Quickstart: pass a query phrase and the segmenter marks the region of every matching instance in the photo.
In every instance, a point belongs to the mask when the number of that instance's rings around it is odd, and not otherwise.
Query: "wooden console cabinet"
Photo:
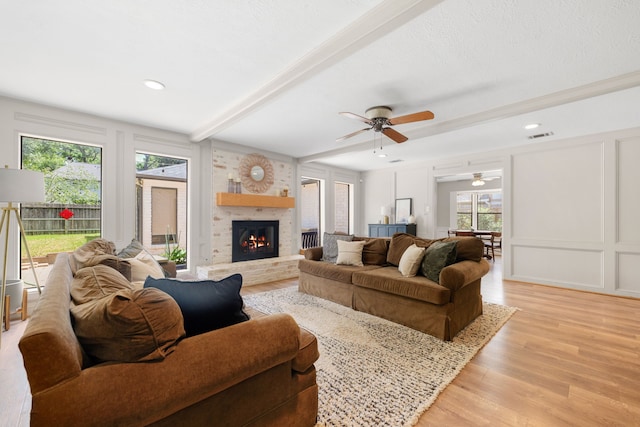
[[[400,232],[410,234],[415,236],[417,227],[416,224],[369,224],[369,237],[392,237],[396,233]]]

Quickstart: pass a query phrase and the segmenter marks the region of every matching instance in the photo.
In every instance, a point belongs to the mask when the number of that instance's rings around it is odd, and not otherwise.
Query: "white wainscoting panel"
[[[512,279],[529,282],[549,284],[564,286],[598,290],[604,289],[603,259],[603,251],[590,250],[512,245]]]
[[[617,289],[635,294],[635,296],[640,297],[640,275],[638,272],[638,267],[640,264],[640,253],[617,253]]]
[[[639,187],[640,179],[640,137],[634,137],[617,141],[617,162],[618,166],[617,171],[618,192],[617,196],[618,204],[618,242],[628,244],[640,244],[640,227],[638,219],[640,216],[640,191]]]
[[[535,152],[516,154],[512,156],[512,229],[514,238],[537,240],[594,243],[602,243],[604,238],[603,209],[603,142],[598,141]]]

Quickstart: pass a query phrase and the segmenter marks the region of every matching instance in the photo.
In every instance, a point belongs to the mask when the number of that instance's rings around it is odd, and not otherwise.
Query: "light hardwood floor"
[[[630,299],[502,280],[499,257],[489,274],[483,279],[482,292],[485,301],[514,306],[520,309],[484,348],[477,355],[420,419],[418,426],[640,426],[640,299]],[[9,331],[3,333],[0,354],[0,426],[27,426],[30,395],[17,344],[27,322],[13,321]],[[297,285],[297,281],[293,280],[244,288],[244,294]]]

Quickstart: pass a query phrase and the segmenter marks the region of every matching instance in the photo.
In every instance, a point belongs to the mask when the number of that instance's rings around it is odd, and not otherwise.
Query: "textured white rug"
[[[284,312],[291,314],[299,324],[315,334],[318,340],[320,357],[316,363],[319,400],[318,426],[413,426],[419,417],[482,347],[514,313],[517,309],[485,302],[483,315],[458,334],[452,342],[444,342],[424,333],[299,292],[293,287],[245,296],[245,304],[266,313]]]

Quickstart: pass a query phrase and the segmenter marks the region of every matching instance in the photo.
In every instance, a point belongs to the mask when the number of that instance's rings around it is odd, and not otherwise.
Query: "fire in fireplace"
[[[279,243],[279,221],[232,221],[232,262],[244,261],[275,257],[279,255],[278,251]]]

